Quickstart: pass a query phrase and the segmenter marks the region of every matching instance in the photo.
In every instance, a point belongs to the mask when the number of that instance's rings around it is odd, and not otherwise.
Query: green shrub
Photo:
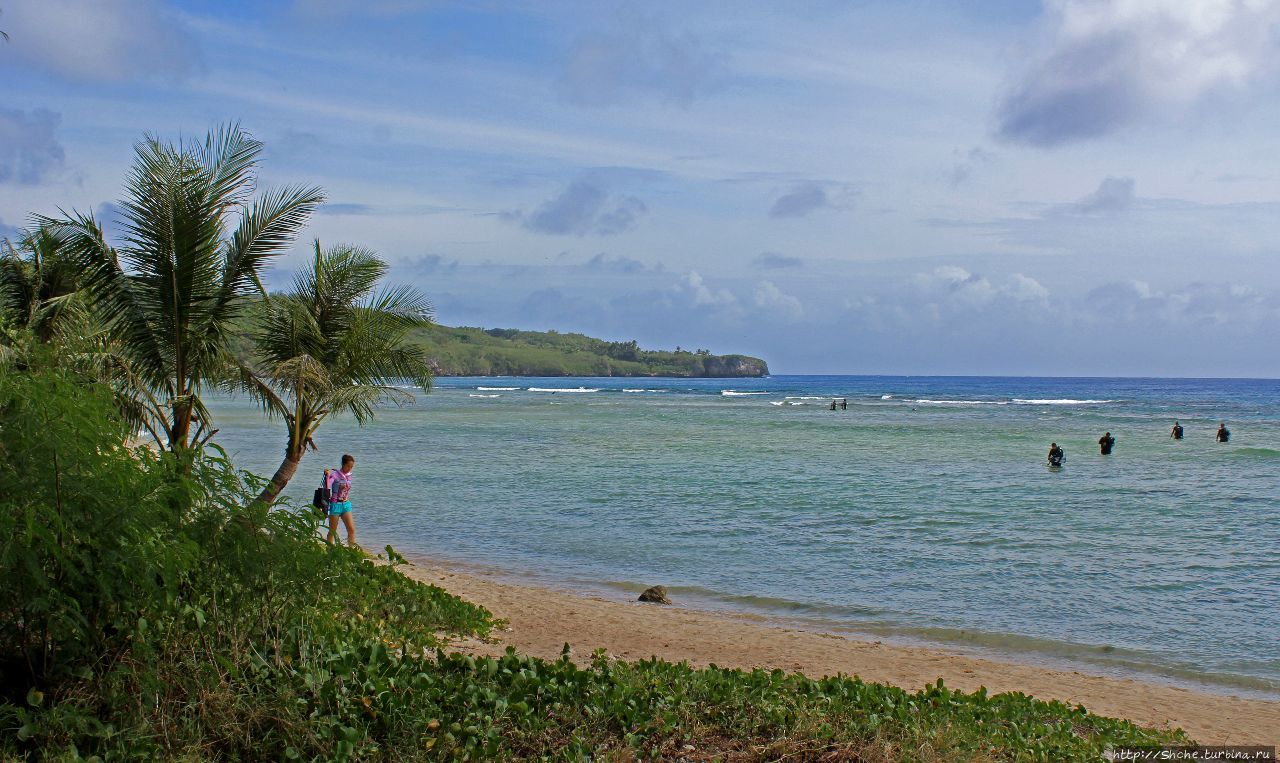
[[[325,546],[317,540],[318,518],[305,511],[269,510],[251,500],[262,482],[235,470],[218,449],[197,452],[186,468],[176,468],[172,455],[125,447],[126,430],[106,392],[56,367],[0,375],[0,483],[9,486],[0,497],[0,640],[0,747],[16,752],[76,751],[83,753],[150,756],[195,751],[233,757],[257,757],[266,749],[337,750],[316,736],[323,717],[344,718],[332,705],[342,697],[321,691],[304,704],[286,673],[348,691],[373,675],[379,653],[434,649],[442,632],[484,634],[490,626],[488,613],[434,588],[410,581],[390,566],[374,564],[359,552]]]

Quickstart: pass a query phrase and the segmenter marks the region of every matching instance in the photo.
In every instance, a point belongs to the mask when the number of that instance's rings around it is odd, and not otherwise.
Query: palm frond
[[[387,404],[402,405],[414,402],[414,396],[407,390],[385,385],[348,385],[331,389],[319,400],[327,410],[350,412],[359,424],[364,425],[374,418],[376,407]]]
[[[296,356],[274,366],[270,373],[270,378],[279,385],[300,388],[327,389],[333,386],[333,380],[324,364],[309,355]]]
[[[63,239],[66,255],[79,267],[82,286],[109,322],[114,336],[120,340],[139,376],[153,386],[159,384],[169,365],[166,353],[155,334],[149,300],[135,286],[135,278],[128,275],[121,268],[117,254],[106,242],[101,229],[91,215],[81,215],[73,213],[60,220],[42,217],[39,222],[52,228]]]
[[[232,296],[243,294],[251,285],[263,292],[258,276],[258,270],[268,257],[280,254],[293,240],[325,197],[323,191],[317,187],[294,186],[275,190],[264,194],[245,210],[240,224],[228,243],[225,253],[225,265],[222,283],[224,303]]]
[[[29,316],[31,304],[35,297],[36,289],[34,284],[35,278],[31,264],[25,260],[6,238],[0,246],[0,314],[6,314],[24,324]]]
[[[415,328],[430,325],[433,315],[433,306],[425,296],[415,289],[404,285],[383,289],[366,305],[362,307],[361,311],[385,317],[388,320],[403,325],[405,329]]]
[[[107,321],[122,364],[112,370],[114,382],[134,395],[168,438],[167,448],[185,448],[214,429],[201,395],[213,387],[240,387],[250,390],[269,410],[286,411],[285,401],[263,378],[234,362],[227,349],[231,326],[254,289],[262,290],[258,273],[267,258],[283,252],[324,197],[320,189],[299,187],[258,193],[254,173],[263,145],[234,123],[211,132],[203,142],[176,146],[148,135],[135,146],[135,157],[119,204],[122,230],[120,246],[110,248],[93,216],[64,213],[60,220],[46,219],[79,270],[77,276]],[[196,429],[189,429],[188,412]]]
[[[246,392],[257,402],[268,417],[287,417],[291,416],[289,403],[274,389],[252,368],[243,362],[233,358],[233,366],[239,376],[233,389]]]
[[[223,212],[244,206],[248,201],[253,190],[255,181],[254,168],[263,148],[263,144],[250,136],[237,122],[224,125],[209,134],[203,144],[196,147],[192,153],[209,174],[209,196]]]
[[[259,356],[269,365],[279,364],[301,355],[322,356],[327,341],[306,302],[294,296],[276,296],[266,300],[256,322],[257,328],[252,334]]]

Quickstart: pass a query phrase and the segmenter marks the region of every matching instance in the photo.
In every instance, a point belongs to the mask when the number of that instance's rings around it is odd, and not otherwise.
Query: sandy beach
[[[617,658],[631,660],[652,657],[704,666],[713,663],[722,667],[782,669],[817,677],[840,673],[915,690],[941,677],[948,686],[969,691],[985,686],[991,692],[1020,691],[1042,699],[1082,704],[1094,713],[1128,719],[1148,727],[1181,727],[1202,744],[1280,744],[1280,702],[1234,697],[1139,681],[997,661],[934,649],[900,646],[801,629],[764,618],[735,615],[627,601],[623,594],[610,598],[519,583],[472,569],[417,559],[403,570],[410,576],[438,586],[485,607],[509,624],[491,643],[469,641],[456,644],[458,651],[495,656],[511,646],[524,654],[556,659],[568,642],[576,659],[585,660],[598,648]]]

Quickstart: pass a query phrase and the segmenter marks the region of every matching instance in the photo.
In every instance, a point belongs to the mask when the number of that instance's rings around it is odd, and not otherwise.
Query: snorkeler
[[[1060,447],[1055,442],[1051,444],[1048,455],[1048,465],[1056,467],[1061,466],[1065,458],[1065,454],[1062,448]]]

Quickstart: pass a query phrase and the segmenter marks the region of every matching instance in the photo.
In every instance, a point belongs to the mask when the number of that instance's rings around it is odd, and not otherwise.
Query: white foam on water
[[[660,389],[623,389],[622,391],[626,393],[660,393],[665,392],[668,390]]]
[[[919,404],[932,405],[973,405],[996,404],[1005,404],[1000,402],[990,401],[966,400],[945,400],[923,399],[918,399],[911,402]]]
[[[747,391],[721,390],[721,396],[749,396],[770,394],[766,391]]]
[[[519,387],[499,387],[479,386],[475,388],[479,391],[516,391],[520,389]]]
[[[778,406],[783,406],[785,403],[785,401],[769,401],[771,405]]]
[[[832,397],[818,396],[786,396],[784,400],[828,400],[833,399]],[[834,399],[839,399],[838,397]]]
[[[583,387],[571,388],[549,388],[529,387],[526,391],[535,392],[545,392],[554,393],[558,392],[573,393],[593,393],[601,391],[597,388],[587,388]]]
[[[489,399],[502,397],[498,394],[475,394],[474,393],[467,395],[471,398],[482,398]]]
[[[887,395],[883,395],[879,398],[882,400],[888,400],[893,399],[893,395],[891,395],[885,394]]]
[[[1071,399],[1013,399],[1013,403],[1029,405],[1033,404],[1038,405],[1076,405],[1099,404],[1119,402],[1115,400]]]

